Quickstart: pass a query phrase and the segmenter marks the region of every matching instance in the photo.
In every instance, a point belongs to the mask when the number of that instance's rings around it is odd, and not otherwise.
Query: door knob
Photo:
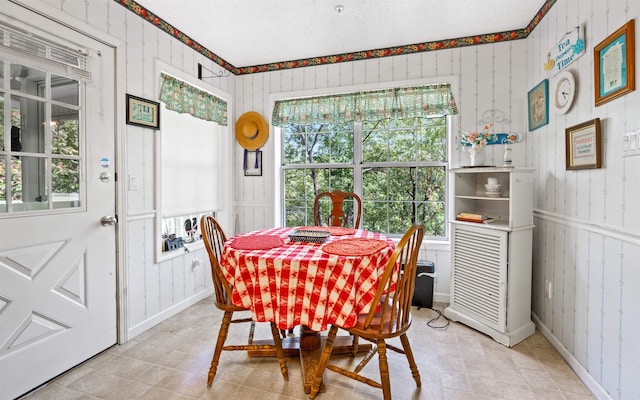
[[[118,221],[117,216],[104,216],[105,217],[102,217],[100,223],[101,221],[102,226],[110,226],[115,225]]]

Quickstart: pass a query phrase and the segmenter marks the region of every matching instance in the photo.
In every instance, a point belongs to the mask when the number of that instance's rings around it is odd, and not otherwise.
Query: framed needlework
[[[601,139],[600,118],[595,119],[570,127],[565,130],[566,144],[566,169],[571,170],[601,168]]]
[[[127,94],[126,97],[126,123],[128,124],[151,128],[155,129],[159,129],[160,125],[159,107],[159,103],[142,98]]]
[[[594,49],[594,54],[595,106],[599,106],[605,103],[635,90],[635,37],[634,20],[630,20],[600,43]]]

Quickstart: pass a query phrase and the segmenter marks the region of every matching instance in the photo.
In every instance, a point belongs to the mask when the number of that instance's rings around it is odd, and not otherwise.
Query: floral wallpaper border
[[[435,41],[392,47],[346,53],[334,55],[316,57],[243,67],[235,67],[170,24],[133,0],[114,0],[142,18],[156,26],[235,75],[241,75],[329,64],[387,57],[399,55],[416,53],[506,41],[523,39],[527,37],[540,22],[557,0],[547,0],[527,26],[517,30]]]

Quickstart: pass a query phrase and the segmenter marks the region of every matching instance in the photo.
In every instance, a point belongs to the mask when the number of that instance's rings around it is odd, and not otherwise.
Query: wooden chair
[[[356,193],[339,191],[333,191],[331,192],[321,192],[315,197],[314,204],[314,225],[321,226],[326,223],[329,226],[338,226],[359,228],[362,210],[362,204],[361,199]],[[350,216],[346,214],[344,209],[345,199],[351,198],[353,203],[353,214]],[[330,212],[326,217],[326,221],[323,221],[322,205],[327,202],[327,197],[331,202],[331,208]]]
[[[288,380],[288,372],[279,331],[272,321],[271,328],[274,345],[252,345],[255,326],[255,322],[251,318],[233,319],[233,312],[249,310],[234,305],[231,300],[232,288],[224,276],[219,262],[226,237],[222,229],[216,219],[209,215],[204,215],[200,222],[204,243],[208,253],[211,266],[211,272],[215,295],[215,305],[224,312],[208,376],[207,384],[210,388],[216,374],[220,356],[222,351],[275,349],[278,357],[282,374],[285,380]],[[225,345],[230,323],[251,322],[248,344],[244,345]]]
[[[421,386],[420,375],[406,333],[411,324],[411,303],[415,285],[416,267],[419,250],[424,234],[424,226],[420,224],[414,224],[404,235],[395,249],[383,275],[380,279],[371,309],[368,313],[360,316],[355,326],[346,330],[375,344],[371,350],[356,367],[353,371],[336,366],[327,364],[331,355],[333,343],[339,327],[334,324],[330,329],[329,334],[313,379],[310,395],[311,399],[315,398],[321,386],[323,373],[325,368],[374,387],[382,389],[384,400],[391,399],[390,378],[386,350],[389,349],[406,355],[412,375],[418,387]],[[359,373],[377,352],[378,356],[380,376],[380,383]],[[385,340],[399,336],[402,345],[402,349],[386,343]]]
[[[352,227],[359,228],[362,210],[362,202],[360,197],[354,192],[345,192],[337,190],[329,192],[322,192],[317,195],[314,200],[314,226],[323,226],[323,220],[322,205],[327,202],[327,198],[331,203],[331,208],[329,212],[326,216],[326,222],[328,226]],[[351,220],[355,215],[355,220],[351,225],[349,215],[344,211],[345,200],[350,198],[353,203],[353,211]],[[354,335],[352,347],[354,356],[358,351],[358,337]]]

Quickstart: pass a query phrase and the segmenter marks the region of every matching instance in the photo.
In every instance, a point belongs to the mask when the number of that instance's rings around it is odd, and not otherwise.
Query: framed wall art
[[[572,170],[601,168],[601,136],[600,119],[596,118],[589,121],[570,127],[565,130],[566,146],[566,170]]]
[[[528,110],[529,132],[548,124],[549,118],[548,103],[548,79],[545,79],[528,92]]]
[[[632,19],[601,42],[594,49],[595,106],[599,106],[607,102],[617,98],[635,90],[635,53],[634,36],[635,38],[634,20]]]
[[[127,124],[151,128],[156,129],[160,129],[159,103],[142,98],[127,94],[126,97],[126,122]]]
[[[251,151],[245,150],[245,155],[244,176],[262,176],[262,151],[260,150]]]

